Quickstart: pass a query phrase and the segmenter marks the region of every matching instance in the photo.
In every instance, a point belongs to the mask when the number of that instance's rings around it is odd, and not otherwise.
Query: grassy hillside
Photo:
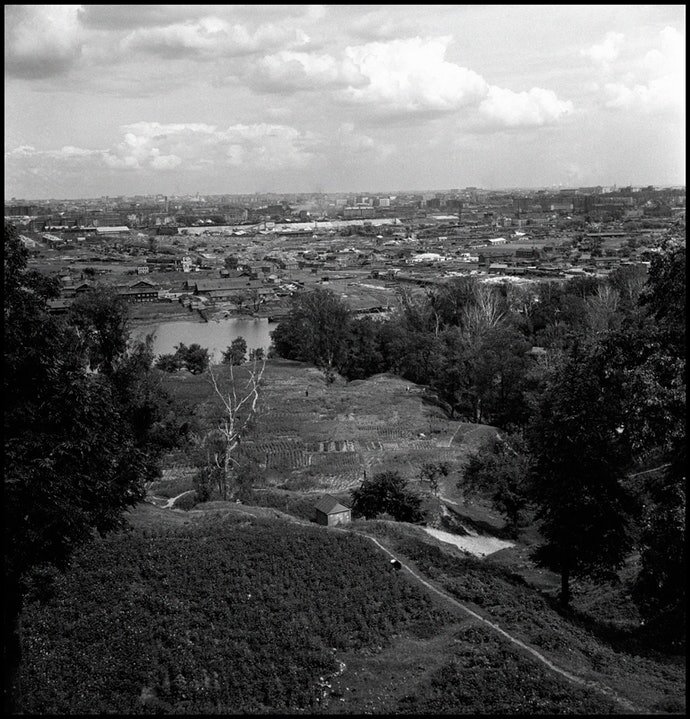
[[[556,602],[526,582],[515,567],[504,563],[499,553],[486,560],[471,557],[433,541],[420,529],[391,522],[361,521],[352,526],[382,539],[395,552],[409,559],[418,570],[455,598],[541,653],[555,664],[576,675],[607,686],[645,712],[683,712],[685,707],[685,657],[663,655],[649,648],[647,643],[639,639],[639,623],[628,615],[631,601],[623,602],[624,586],[608,588],[611,596],[605,602],[598,590],[576,592],[573,611],[564,616]],[[607,614],[613,607],[619,612],[614,621]],[[420,711],[434,711],[433,704],[423,706]],[[512,698],[519,703],[521,697],[517,694]]]
[[[341,379],[328,385],[321,371],[307,364],[274,358],[266,363],[257,417],[243,444],[261,463],[270,482],[290,489],[337,492],[355,487],[365,475],[394,468],[415,482],[423,463],[444,460],[456,465],[463,462],[467,454],[491,428],[448,420],[443,411],[433,403],[422,388],[390,375],[378,375],[368,379],[348,383]],[[165,386],[172,394],[198,408],[205,404],[220,405],[206,377],[185,373],[165,376]],[[218,366],[213,369],[221,379],[220,384],[229,388],[229,368]],[[249,365],[234,369],[236,383],[242,384]]]
[[[31,603],[24,615],[25,653],[23,711],[31,713],[129,713],[151,708],[184,713],[246,712],[292,708],[317,709],[321,698],[320,679],[338,672],[337,652],[385,644],[396,632],[413,631],[419,622],[441,625],[448,619],[417,587],[394,573],[384,558],[360,538],[238,514],[118,534],[100,541],[77,556],[70,572],[58,580],[54,595],[46,607]]]
[[[446,460],[458,469],[494,428],[449,420],[422,388],[385,374],[361,382],[327,384],[320,370],[300,363],[272,359],[266,365],[258,416],[244,442],[263,463],[268,486],[257,488],[243,505],[212,500],[183,513],[144,504],[129,513],[130,531],[100,540],[77,555],[70,571],[57,579],[48,604],[30,601],[23,618],[25,631],[22,710],[28,713],[343,713],[606,714],[623,712],[622,706],[600,692],[570,683],[447,600],[424,588],[405,571],[395,573],[384,554],[363,536],[310,525],[315,497],[327,491],[345,501],[364,475],[395,468],[421,490],[418,471],[425,462]],[[522,532],[516,545],[480,561],[427,535],[421,528],[385,521],[357,521],[350,528],[377,537],[403,561],[449,595],[530,646],[562,669],[607,687],[646,713],[685,711],[685,659],[654,654],[639,638],[639,620],[624,583],[603,587],[574,586],[573,611],[565,617],[550,597],[558,577],[534,567],[528,552],[536,537],[534,527]],[[444,521],[500,536],[504,521],[485,503],[464,504],[455,472],[443,480]],[[159,505],[191,488],[192,471],[184,452],[177,452],[149,491]],[[182,373],[164,378],[169,390],[208,417],[208,405],[218,401],[205,377]],[[37,581],[35,596],[47,593]]]
[[[260,516],[272,510],[233,508],[221,513],[177,513],[146,506],[132,513],[132,530],[100,540],[78,554],[68,574],[58,578],[47,604],[30,601],[23,618],[25,629],[22,710],[28,713],[239,713],[290,712],[331,713],[444,711],[466,713],[520,712],[543,713],[614,713],[617,707],[607,698],[558,678],[419,587],[406,573],[396,573],[381,552],[361,536]]]

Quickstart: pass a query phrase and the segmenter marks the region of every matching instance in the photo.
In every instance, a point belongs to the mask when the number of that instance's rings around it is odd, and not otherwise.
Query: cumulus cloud
[[[225,20],[214,16],[207,16],[197,20],[147,28],[140,28],[128,34],[122,42],[124,48],[171,58],[192,56],[214,58],[218,56],[237,56],[255,53],[277,47],[293,47],[306,44],[310,38],[302,30],[284,25],[264,24],[252,31],[242,24],[232,24]]]
[[[386,43],[378,42],[345,48],[345,55],[369,82],[360,87],[349,87],[341,92],[341,98],[347,102],[370,105],[379,114],[428,114],[449,112],[473,103],[484,96],[489,88],[486,81],[475,72],[444,59],[450,37],[426,39],[417,38],[390,41]]]
[[[540,126],[550,124],[573,112],[573,102],[560,100],[553,91],[535,87],[526,92],[514,92],[508,89],[491,86],[487,98],[479,105],[479,112],[489,120],[505,127],[517,127]]]
[[[70,69],[79,58],[81,50],[81,31],[78,18],[79,5],[5,5],[5,65],[7,73],[13,76],[26,79],[36,79],[52,77],[63,73]]]
[[[535,87],[527,92],[517,92],[490,85],[476,72],[446,60],[445,56],[450,38],[415,38],[347,46],[340,58],[326,53],[283,51],[269,55],[253,65],[245,78],[254,89],[275,93],[327,90],[332,91],[331,97],[342,103],[361,107],[373,121],[423,117],[432,117],[464,111],[467,117],[479,109],[479,117],[489,126],[518,127],[551,124],[573,111],[573,103],[559,99],[553,91]]]
[[[308,90],[320,88],[329,88],[355,86],[365,83],[366,79],[358,70],[354,63],[347,59],[339,61],[331,55],[290,51],[282,51],[262,58],[250,71],[252,85],[268,92],[291,92],[297,90]]]
[[[604,85],[605,104],[608,108],[642,112],[647,114],[685,111],[685,40],[683,35],[674,28],[666,27],[657,35],[656,42],[657,46],[646,52],[637,63],[626,63],[623,76]]]
[[[53,187],[60,187],[61,181],[79,183],[83,177],[105,178],[125,172],[134,184],[144,178],[149,182],[157,182],[169,171],[183,171],[188,178],[198,173],[203,177],[223,177],[229,168],[268,173],[306,167],[319,151],[321,139],[312,133],[281,124],[235,124],[223,129],[202,123],[175,123],[139,122],[122,127],[123,139],[106,149],[87,149],[68,145],[58,150],[39,150],[30,145],[21,145],[5,153],[6,181],[20,185],[38,186],[32,178],[49,179]]]
[[[590,58],[595,62],[603,65],[607,65],[618,58],[624,39],[624,34],[615,32],[607,32],[604,39],[601,44],[596,44],[586,49],[581,50],[581,54]]]

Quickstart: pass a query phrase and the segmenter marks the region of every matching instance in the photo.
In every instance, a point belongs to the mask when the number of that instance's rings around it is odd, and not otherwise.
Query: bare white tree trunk
[[[220,440],[218,450],[208,453],[209,464],[217,468],[219,477],[219,490],[223,499],[227,499],[230,489],[232,472],[240,465],[236,455],[241,439],[249,424],[256,414],[259,397],[259,388],[265,368],[265,358],[259,360],[255,358],[247,380],[243,385],[235,381],[233,365],[229,365],[230,373],[230,385],[226,388],[221,387],[212,367],[209,368],[210,381],[216,394],[221,400],[223,407],[223,414],[216,428],[203,438],[210,444],[213,439]]]

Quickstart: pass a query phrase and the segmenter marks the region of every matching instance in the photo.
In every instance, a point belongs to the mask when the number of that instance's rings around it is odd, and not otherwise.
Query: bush
[[[187,511],[188,511],[201,502],[195,490],[183,495],[176,500],[172,508]]]
[[[421,522],[423,518],[421,510],[422,499],[407,489],[405,479],[396,471],[386,471],[375,475],[372,479],[364,480],[362,484],[351,492],[353,515],[370,519],[374,519],[385,513],[390,514],[396,521],[413,522]]]

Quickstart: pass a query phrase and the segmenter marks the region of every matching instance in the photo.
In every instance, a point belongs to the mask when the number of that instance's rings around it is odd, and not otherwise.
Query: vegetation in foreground
[[[234,519],[208,520],[200,524],[114,534],[78,553],[68,574],[57,579],[47,604],[42,606],[35,595],[24,613],[24,667],[20,678],[24,691],[21,711],[31,713],[138,713],[153,709],[173,713],[240,713],[305,709],[318,712],[322,694],[320,679],[338,672],[337,652],[379,646],[421,621],[443,626],[449,615],[432,607],[425,593],[394,572],[378,551],[361,537],[326,532],[322,529],[237,515]]]
[[[395,572],[381,552],[361,536],[253,517],[238,513],[114,534],[79,551],[68,574],[59,577],[40,602],[41,583],[35,583],[24,616],[24,665],[20,678],[24,691],[20,710],[29,713],[244,713],[329,711],[331,678],[339,674],[339,685],[350,683],[347,667],[339,662],[350,653],[377,655],[406,634],[432,639],[459,621],[401,573]],[[431,676],[424,669],[412,677],[398,677],[405,686],[405,700],[393,705],[379,704],[374,711],[533,712],[614,713],[617,706],[596,692],[578,687],[547,672],[508,644],[476,627],[457,625],[445,661]]]
[[[623,628],[619,623],[600,621],[601,606],[593,612],[564,610],[561,604],[535,590],[521,576],[493,561],[471,557],[433,544],[421,530],[389,522],[365,522],[367,532],[382,539],[393,551],[410,559],[418,569],[455,598],[473,608],[511,634],[536,649],[557,665],[577,675],[606,685],[644,711],[683,712],[685,705],[685,657],[665,654],[652,648],[650,639],[636,621]],[[508,708],[510,703],[492,705],[495,713],[533,711],[517,693],[514,708]],[[413,705],[421,712],[438,710],[438,699],[436,704]],[[559,707],[552,705],[550,710],[555,713],[568,712],[567,703]],[[616,591],[612,591],[602,602],[617,601]],[[632,605],[629,595],[624,605]],[[365,524],[357,521],[355,528]]]

